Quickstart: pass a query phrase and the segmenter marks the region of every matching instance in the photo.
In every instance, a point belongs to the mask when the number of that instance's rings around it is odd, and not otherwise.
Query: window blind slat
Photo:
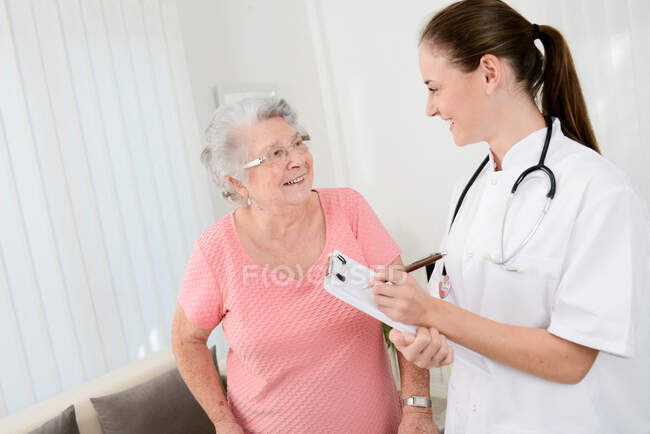
[[[81,357],[81,369],[78,370],[83,378],[93,377],[104,372],[102,353],[98,337],[98,330],[90,313],[92,309],[92,302],[87,286],[78,238],[70,205],[70,197],[67,190],[67,182],[59,151],[58,138],[53,121],[47,86],[44,75],[39,44],[29,2],[14,2],[12,14],[14,18],[17,44],[21,69],[24,80],[25,97],[28,105],[39,168],[56,247],[56,261],[60,269],[62,285],[66,297],[62,299],[72,322],[75,338],[70,344],[70,353]]]
[[[161,195],[156,185],[153,166],[152,152],[157,152],[148,140],[143,120],[142,105],[137,90],[132,59],[127,45],[124,24],[119,3],[108,0],[104,2],[105,18],[111,42],[112,58],[118,90],[124,115],[126,140],[135,170],[134,175],[140,191],[147,192],[140,197],[153,268],[158,271],[154,275],[156,293],[161,301],[161,308],[166,330],[170,330],[173,311],[173,293],[174,281],[173,277],[174,267],[172,257],[176,256],[169,250],[169,237],[167,236],[165,222],[161,204]]]
[[[22,338],[14,308],[11,291],[7,277],[6,264],[4,257],[6,249],[3,236],[0,251],[0,327],[3,331],[0,335],[0,347],[5,355],[10,353],[11,357],[0,357],[0,384],[3,394],[12,398],[3,404],[5,413],[10,413],[35,403],[35,398],[23,345]],[[6,145],[0,121],[0,161],[0,169],[5,173],[9,173],[7,161],[4,151]],[[11,184],[5,179],[0,176],[0,197],[9,200],[10,193],[5,189]],[[6,224],[7,220],[0,220],[1,224]]]
[[[95,131],[90,134],[82,129],[83,116],[92,111],[92,106],[85,106],[77,93],[71,76],[69,52],[66,48],[64,38],[72,39],[80,35],[64,35],[57,19],[52,18],[60,16],[56,3],[48,1],[34,2],[34,17],[39,37],[44,69],[49,91],[55,125],[60,144],[62,157],[71,197],[71,202],[80,241],[84,266],[93,303],[93,314],[98,327],[106,364],[109,369],[121,366],[128,360],[118,311],[113,294],[113,285],[106,255],[106,247],[104,242],[103,223],[108,216],[101,214],[98,203],[108,199],[97,195],[96,178],[102,175],[89,166],[88,152],[92,147],[86,145],[85,139],[99,133]]]
[[[36,381],[34,386],[37,399],[44,399],[61,390],[61,380],[57,369],[38,284],[33,253],[27,234],[30,215],[25,215],[22,202],[29,200],[27,187],[20,184],[24,177],[17,180],[15,170],[21,168],[21,147],[32,147],[30,131],[22,89],[22,81],[19,73],[9,19],[4,2],[0,6],[0,56],[3,60],[3,66],[0,70],[0,112],[2,119],[0,124],[4,142],[0,159],[3,210],[0,214],[2,233],[1,245],[4,256],[8,285],[12,292],[14,309],[26,353],[27,363],[31,377]],[[28,211],[34,212],[30,207]]]
[[[172,80],[170,66],[170,62],[162,24],[159,0],[142,0],[142,15],[144,20],[147,42],[151,56],[154,77],[160,104],[164,130],[166,137],[167,151],[177,192],[177,199],[180,208],[186,242],[186,255],[190,252],[198,234],[200,223],[197,213],[198,209],[188,170],[188,166],[180,120],[178,100]],[[179,194],[180,191],[185,191],[190,194]],[[177,281],[180,281],[181,277],[177,277]]]
[[[34,119],[25,99],[32,91],[32,65],[27,54],[38,50],[32,16],[29,3],[12,1],[10,5],[10,21],[15,33],[14,37],[16,53],[20,53],[16,81],[22,86],[15,86],[16,92],[24,91],[25,95],[14,95],[13,114],[16,117],[12,125],[18,127],[13,131],[14,136],[9,145],[12,166],[24,220],[27,228],[26,234],[28,239],[31,255],[34,262],[35,281],[40,297],[62,387],[66,389],[80,384],[85,377],[74,327],[67,302],[68,296],[61,269],[49,205],[50,201],[44,184],[49,180],[43,178],[42,165],[48,164],[48,160],[40,161],[33,133],[34,127]]]

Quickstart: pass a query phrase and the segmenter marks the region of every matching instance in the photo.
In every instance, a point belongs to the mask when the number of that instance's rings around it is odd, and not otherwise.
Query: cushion
[[[183,380],[178,369],[174,368],[148,381],[126,390],[108,396],[91,398],[92,403],[96,411],[105,434],[190,433],[215,433],[214,426],[206,414],[195,399]],[[210,348],[215,368],[218,372],[215,347]]]
[[[77,424],[74,406],[72,405],[64,410],[61,414],[51,419],[35,430],[31,431],[30,434],[80,434],[79,429]]]

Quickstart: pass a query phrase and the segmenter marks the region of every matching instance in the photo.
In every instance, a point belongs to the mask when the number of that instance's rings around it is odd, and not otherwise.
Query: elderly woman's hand
[[[419,367],[429,369],[435,367],[440,367],[451,364],[454,358],[453,348],[448,343],[445,336],[441,335],[435,328],[428,329],[424,327],[419,327],[415,336],[403,333],[395,329],[390,331],[389,338],[406,359],[414,363]]]

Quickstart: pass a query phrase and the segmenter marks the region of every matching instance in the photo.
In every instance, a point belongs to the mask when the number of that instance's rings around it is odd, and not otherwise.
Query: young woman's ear
[[[503,76],[503,63],[499,58],[491,54],[487,54],[481,57],[478,68],[485,87],[485,91],[487,95],[494,93]]]

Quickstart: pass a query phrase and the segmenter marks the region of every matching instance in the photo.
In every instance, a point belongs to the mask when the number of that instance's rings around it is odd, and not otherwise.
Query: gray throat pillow
[[[101,397],[91,398],[91,402],[98,414],[101,425],[105,434],[144,434],[187,433],[200,434],[215,433],[214,426],[186,385],[176,367],[148,381],[121,392]],[[219,374],[216,358],[215,346],[210,349],[217,374]]]

